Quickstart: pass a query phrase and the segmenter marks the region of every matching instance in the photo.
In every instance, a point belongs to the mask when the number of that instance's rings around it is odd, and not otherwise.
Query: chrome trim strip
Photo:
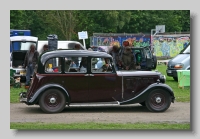
[[[117,101],[113,103],[114,104],[110,103],[108,104],[107,102],[103,103],[97,103],[99,102],[95,103],[72,103],[68,106],[71,107],[80,107],[89,106],[93,107],[102,106],[118,106],[121,104]]]
[[[121,71],[122,77],[122,99],[124,99],[124,77],[122,72]]]

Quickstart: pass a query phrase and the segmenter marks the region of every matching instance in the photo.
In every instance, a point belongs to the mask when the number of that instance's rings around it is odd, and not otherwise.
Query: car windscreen
[[[181,53],[186,54],[190,54],[190,45]]]
[[[25,50],[29,50],[31,44],[35,45],[36,47],[36,42],[29,42],[25,41],[27,42],[17,41],[13,41],[12,44],[12,50],[14,51]]]

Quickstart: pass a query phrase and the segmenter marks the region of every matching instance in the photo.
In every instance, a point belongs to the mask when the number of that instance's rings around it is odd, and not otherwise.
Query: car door
[[[71,103],[78,103],[87,102],[88,100],[88,86],[89,74],[86,72],[88,72],[85,67],[85,70],[84,67],[80,67],[82,57],[66,57],[64,61],[65,68],[64,66],[64,75],[65,87],[67,90],[69,94],[71,99]]]
[[[89,73],[90,71],[89,78],[89,82],[88,101],[91,102],[107,102],[114,101],[113,96],[115,94],[116,90],[116,86],[115,86],[117,78],[116,77],[116,72],[115,74],[113,67],[114,69],[112,62],[111,64],[111,59],[108,59],[107,63],[106,61],[105,63],[105,58],[97,57],[91,57],[92,58],[89,58],[90,64],[88,67],[90,68]],[[97,59],[97,61],[95,65],[93,65],[94,63],[92,62],[96,60],[93,59]],[[105,67],[106,64],[110,65],[108,66],[110,67]]]

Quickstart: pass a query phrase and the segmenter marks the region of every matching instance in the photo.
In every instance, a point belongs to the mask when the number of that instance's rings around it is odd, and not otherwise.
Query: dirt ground
[[[54,114],[45,114],[39,107],[39,106],[34,105],[28,106],[24,103],[20,103],[10,104],[10,122],[32,122],[55,123],[82,123],[87,122],[110,123],[132,123],[143,122],[148,123],[153,122],[157,122],[162,123],[160,122],[177,123],[190,123],[190,103],[186,103],[177,102],[173,103],[172,103],[168,110],[162,113],[157,113],[149,112],[146,107],[142,107],[141,105],[137,104],[127,106],[107,107],[70,107],[66,107],[62,113]]]

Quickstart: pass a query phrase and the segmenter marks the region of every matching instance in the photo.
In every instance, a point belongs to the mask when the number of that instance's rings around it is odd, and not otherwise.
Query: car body
[[[54,51],[49,51],[41,54],[39,59],[38,66],[35,70],[31,84],[27,91],[19,93],[20,102],[30,105],[39,105],[42,110],[47,113],[57,113],[62,111],[67,106],[71,107],[74,106],[117,106],[121,105],[139,103],[146,106],[150,111],[159,112],[167,111],[172,101],[173,103],[175,98],[172,88],[165,84],[166,77],[157,71],[116,71],[113,62],[112,56],[104,52],[81,50],[56,50]],[[98,67],[97,63],[92,63],[94,58],[98,61],[102,61],[102,67]],[[73,66],[76,62],[79,66]]]
[[[25,56],[30,47],[31,44],[35,45],[35,46],[37,50],[37,47],[38,37],[30,36],[11,36],[10,39],[11,48],[10,59],[10,69],[14,71],[14,75],[13,73],[14,78],[16,78],[20,77],[22,81],[23,80],[26,80],[26,76],[25,78],[26,73],[26,69],[24,68],[23,67]]]
[[[155,55],[154,56],[150,49],[151,48],[147,46],[145,47],[135,47],[131,48],[132,50],[133,55],[135,56],[136,62],[140,63],[141,69],[142,70],[152,70],[156,69],[157,65],[157,59]]]
[[[167,68],[166,70],[167,76],[173,77],[175,81],[179,81],[178,80],[177,70],[190,70],[190,42],[187,47],[182,50],[178,55],[168,61]]]

